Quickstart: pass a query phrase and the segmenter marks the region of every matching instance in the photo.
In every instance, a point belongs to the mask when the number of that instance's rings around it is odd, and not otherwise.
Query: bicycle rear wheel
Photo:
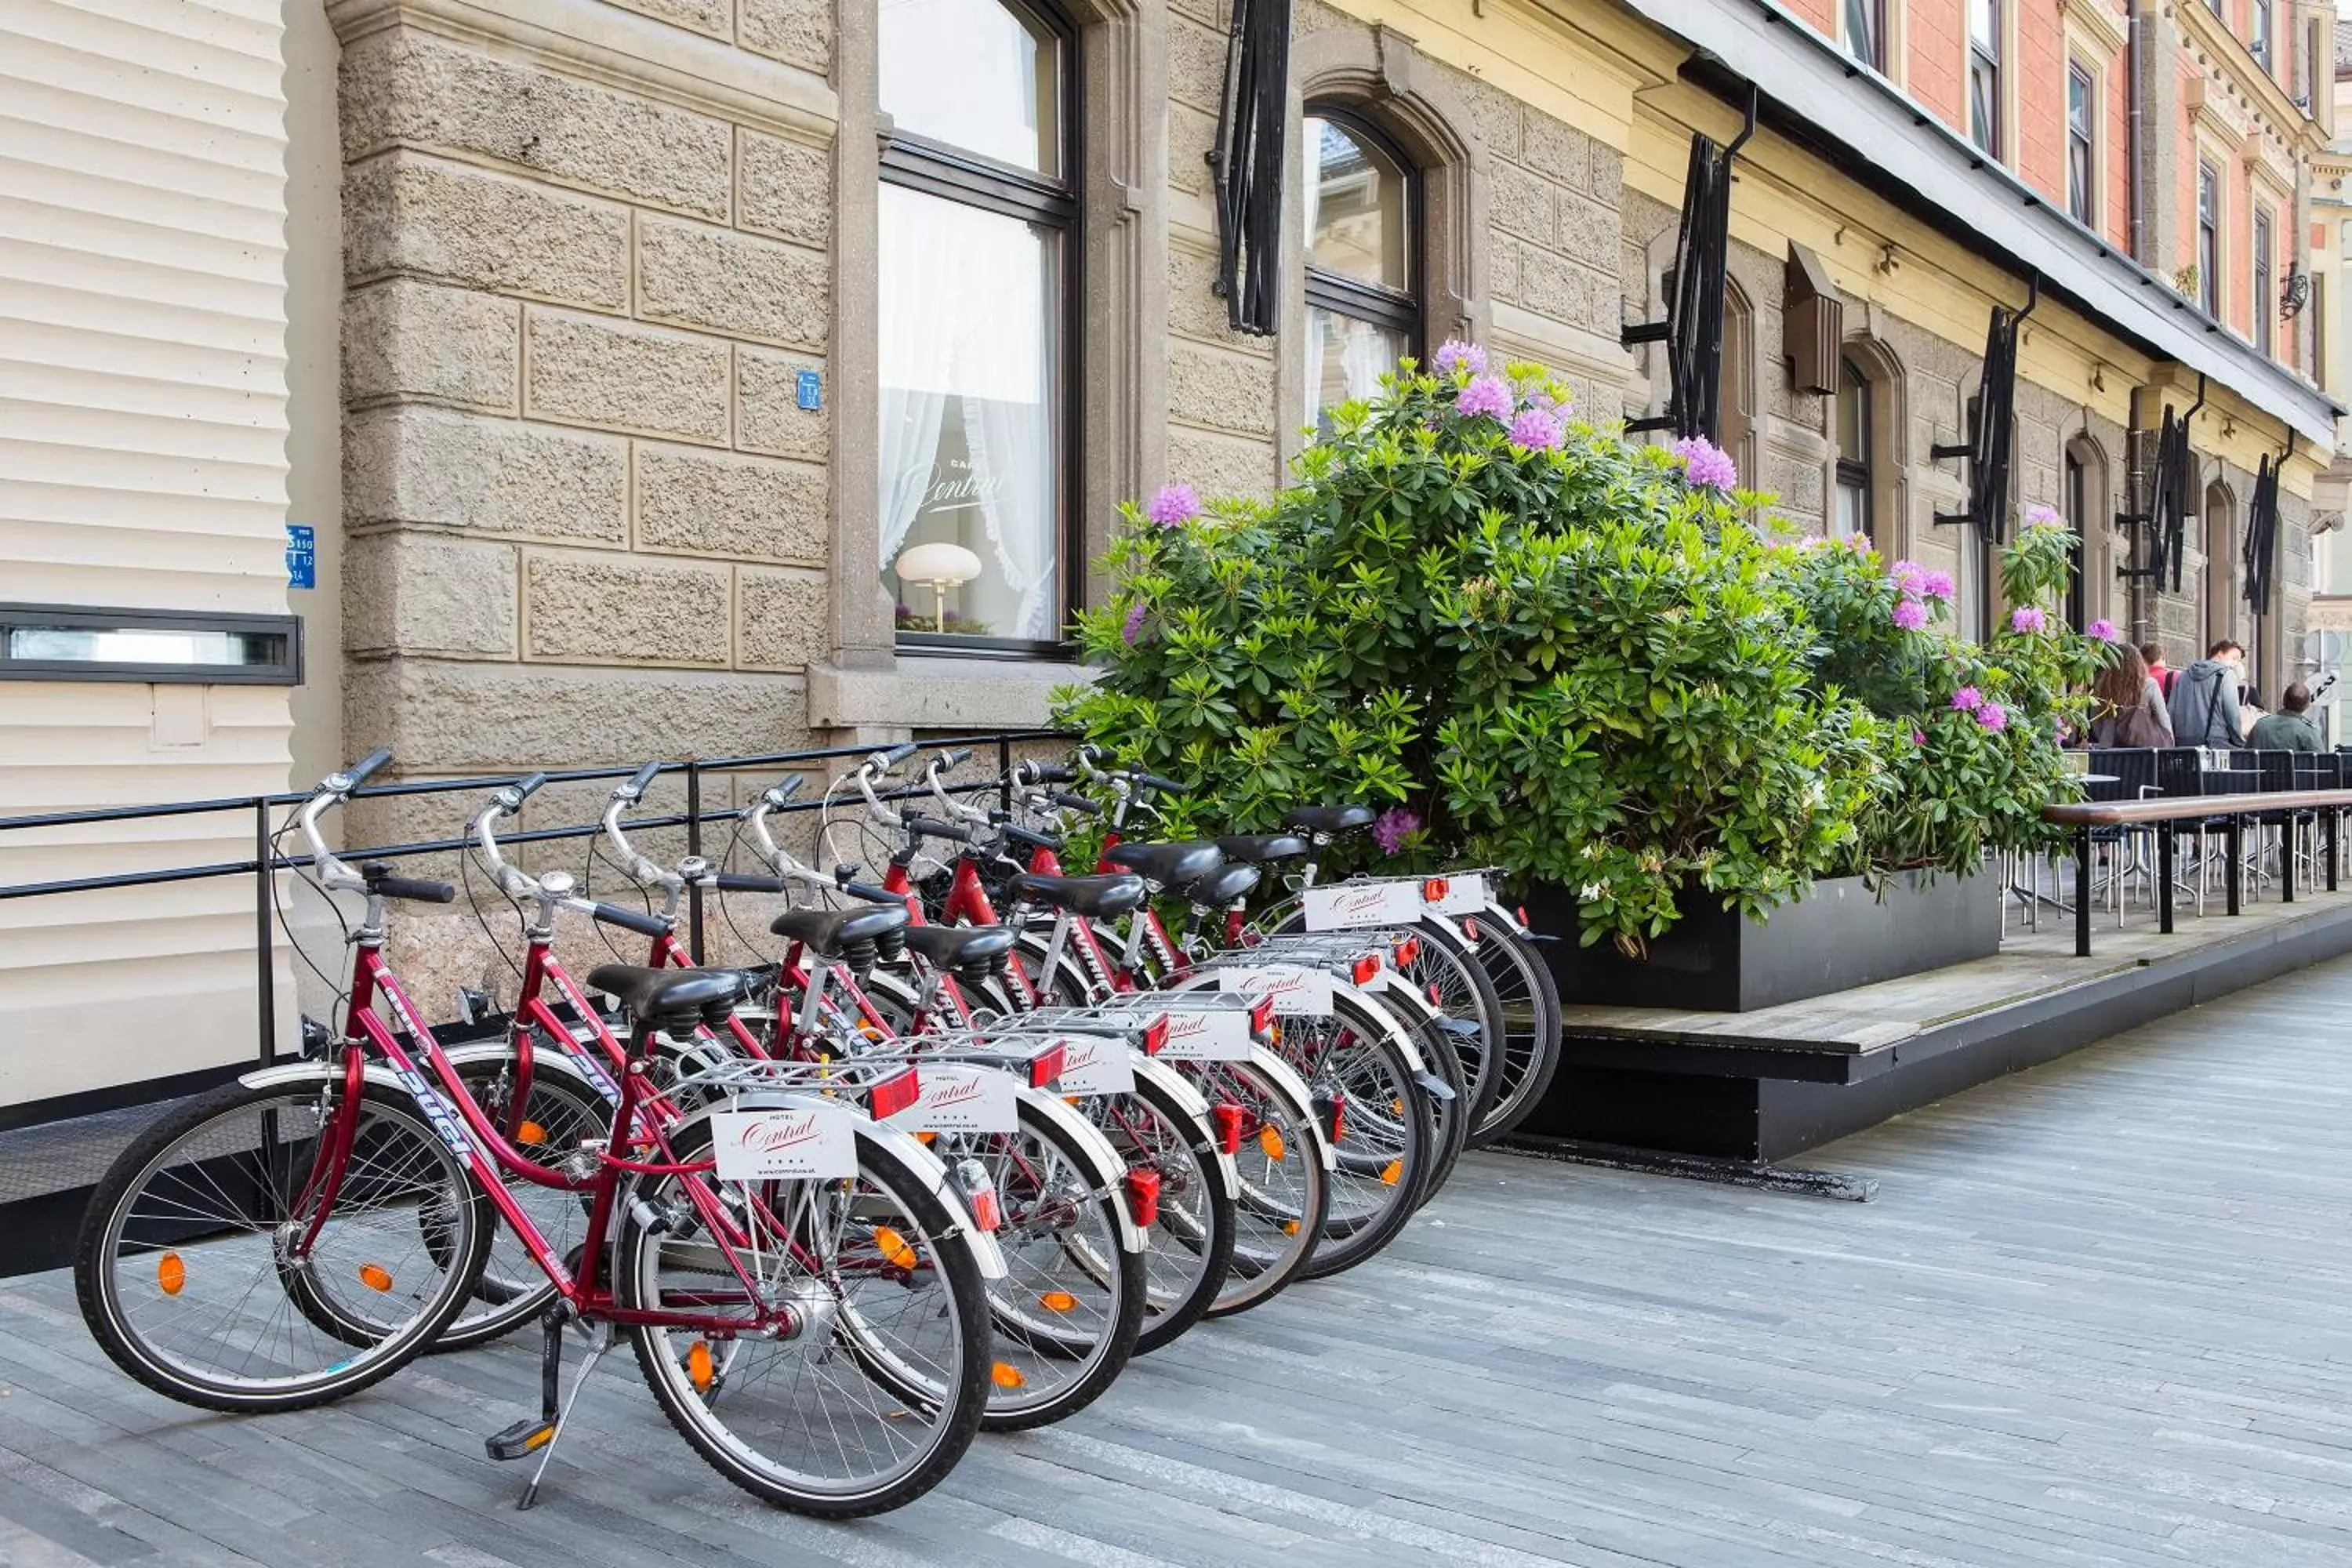
[[[404,1091],[370,1082],[351,1100],[340,1068],[321,1065],[311,1077],[258,1087],[230,1083],[163,1116],[125,1151],[92,1194],[73,1263],[81,1309],[95,1338],[118,1366],[152,1389],[191,1405],[234,1413],[286,1410],[319,1405],[373,1384],[421,1352],[468,1300],[490,1244],[491,1213],[469,1170]],[[342,1126],[351,1133],[347,1154],[336,1155]]]
[[[1320,1241],[1300,1269],[1300,1278],[1323,1278],[1354,1267],[1381,1251],[1408,1222],[1430,1180],[1433,1122],[1407,1054],[1390,1037],[1386,1022],[1363,1000],[1343,991],[1334,997],[1334,1014],[1327,1018],[1290,1017],[1281,1019],[1276,1052],[1299,1073],[1318,1098],[1335,1098],[1342,1108],[1330,1197]]]
[[[1480,1147],[1509,1134],[1531,1114],[1547,1094],[1560,1064],[1562,1016],[1557,983],[1548,962],[1526,933],[1495,910],[1476,918],[1480,940],[1475,950],[1496,991],[1503,1014],[1503,1040],[1496,1093],[1471,1135],[1472,1147]]]
[[[638,1362],[655,1397],[686,1441],[723,1476],[757,1497],[796,1512],[848,1519],[887,1511],[919,1498],[950,1472],[976,1435],[985,1408],[991,1352],[987,1292],[971,1245],[955,1216],[907,1162],[881,1146],[890,1133],[860,1127],[858,1175],[849,1180],[719,1184],[708,1177],[671,1174],[641,1177],[621,1207],[614,1286],[618,1304],[677,1320],[632,1330]],[[777,1339],[729,1327],[759,1320],[745,1278],[767,1299],[793,1306],[799,1329]],[[726,1207],[734,1237],[714,1237],[686,1187],[703,1182]],[[681,1163],[708,1157],[709,1123],[694,1121],[672,1134],[670,1149]]]
[[[1297,1277],[1318,1244],[1330,1204],[1329,1174],[1323,1163],[1324,1141],[1314,1129],[1315,1106],[1271,1071],[1244,1060],[1198,1064],[1194,1080],[1207,1100],[1238,1106],[1243,1115],[1241,1147],[1234,1162],[1239,1181],[1234,1247],[1226,1277],[1206,1315],[1214,1319],[1245,1310],[1271,1300]]]

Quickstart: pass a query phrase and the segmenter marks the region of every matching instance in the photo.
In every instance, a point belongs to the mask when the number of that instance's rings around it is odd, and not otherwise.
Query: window
[[[2076,221],[2095,227],[2093,142],[2093,127],[2095,121],[2095,83],[2089,72],[2079,64],[2070,64],[2068,73],[2067,126],[2068,209]]]
[[[883,154],[878,220],[880,572],[898,597],[901,640],[979,639],[1011,649],[1058,645],[1067,615],[1069,400],[1069,302],[1075,296],[1076,199],[1066,98],[1066,36],[1041,14],[999,0],[882,0],[878,12],[880,106],[894,121]],[[902,581],[897,563],[920,545],[948,546],[912,562],[931,574]]]
[[[2000,0],[1969,0],[1969,137],[1979,149],[1995,159],[2001,157],[2000,118],[2001,100]]]
[[[2207,643],[2238,636],[2235,599],[2237,589],[2233,547],[2233,500],[2229,490],[2218,481],[2210,485],[2204,494],[2203,529],[2204,563],[2203,584],[2205,635]]]
[[[291,616],[248,616],[0,604],[0,679],[122,681],[163,684],[300,684],[303,676],[300,618]]]
[[[1837,463],[1835,504],[1830,528],[1833,537],[1867,536],[1873,533],[1872,477],[1872,416],[1870,383],[1850,359],[1842,359],[1836,409]]]
[[[2273,287],[2273,221],[2270,213],[2259,210],[2253,215],[2252,236],[2252,306],[2253,343],[2267,353],[2273,350],[2275,312]]]
[[[1853,58],[1875,69],[1884,70],[1885,67],[1885,0],[1844,0],[1844,47]]]
[[[2319,64],[2321,47],[2320,25],[2315,19],[2308,22],[2300,68],[2302,91],[2297,100],[2305,112],[2315,116],[2317,112],[2317,89],[2320,79]]]
[[[2251,0],[2251,31],[2248,47],[2254,58],[2268,71],[2273,69],[2273,16],[2272,0]]]
[[[1334,107],[1310,107],[1303,122],[1302,154],[1307,163],[1304,189],[1306,243],[1306,421],[1322,428],[1332,407],[1378,392],[1380,377],[1418,349],[1420,314],[1414,229],[1414,179],[1407,160],[1371,128]]]
[[[2072,447],[2063,456],[2063,495],[2066,519],[2074,531],[2065,595],[2066,624],[2079,634],[2087,627],[2085,554],[2093,523],[2088,466]]]
[[[2211,165],[2200,163],[2198,172],[2197,200],[2198,227],[2197,282],[2200,306],[2210,315],[2219,317],[2221,257],[2219,237],[2219,177]]]

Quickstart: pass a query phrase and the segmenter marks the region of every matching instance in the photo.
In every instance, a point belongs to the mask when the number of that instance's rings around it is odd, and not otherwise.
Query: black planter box
[[[1549,884],[1532,889],[1526,910],[1530,928],[1559,938],[1540,945],[1555,973],[1563,1003],[1713,1012],[1752,1011],[1994,954],[2000,947],[2000,907],[1990,878],[1902,873],[1875,894],[1861,877],[1817,881],[1796,901],[1778,907],[1760,923],[1692,898],[1682,921],[1649,944],[1645,959],[1629,959],[1607,943],[1579,947],[1574,891]]]

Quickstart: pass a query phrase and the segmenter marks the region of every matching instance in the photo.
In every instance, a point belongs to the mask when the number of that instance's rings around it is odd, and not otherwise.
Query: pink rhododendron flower
[[[1916,746],[1922,746],[1926,744],[1927,737],[1924,731],[1915,727],[1911,732],[1911,742]]]
[[[2001,704],[1995,702],[1983,702],[1975,711],[1975,717],[1978,723],[1988,731],[2000,731],[2006,727],[2008,721],[2006,710]]]
[[[1509,386],[1501,377],[1481,374],[1474,376],[1462,389],[1455,399],[1455,411],[1465,417],[1486,416],[1500,420],[1507,420],[1512,414],[1514,400]]]
[[[2042,527],[2063,526],[2063,520],[2055,510],[2046,505],[2038,504],[2027,509],[2024,514],[2024,524],[2028,527]]]
[[[1888,578],[1902,594],[1916,596],[1923,592],[1927,579],[1926,572],[1916,563],[1906,560],[1895,562],[1889,569]]]
[[[1956,584],[1951,574],[1939,570],[1925,572],[1918,592],[1927,598],[1948,601],[1956,595]]]
[[[1902,630],[1914,631],[1923,628],[1927,621],[1927,613],[1919,600],[1904,596],[1894,607],[1891,617],[1894,625]]]
[[[2019,608],[2013,612],[2011,621],[2012,632],[2042,634],[2047,627],[2046,613],[2038,608],[2029,606]]]
[[[1671,450],[1683,466],[1686,479],[1692,485],[1728,491],[1738,485],[1737,463],[1727,452],[1703,437],[1693,437],[1675,442]]]
[[[1196,493],[1191,486],[1179,483],[1163,486],[1156,494],[1145,511],[1149,520],[1164,528],[1176,527],[1200,515],[1202,509]]]
[[[1146,605],[1139,602],[1131,606],[1125,618],[1122,630],[1123,641],[1132,646],[1139,638],[1146,619],[1147,612]]]
[[[1481,346],[1455,339],[1450,339],[1441,344],[1433,358],[1434,367],[1441,375],[1450,375],[1461,369],[1466,369],[1474,375],[1481,375],[1486,371],[1488,363],[1486,353]]]
[[[2113,623],[2104,617],[2094,620],[2088,627],[2086,635],[2095,639],[2111,643],[2118,640],[2118,633]]]
[[[1418,830],[1423,824],[1416,814],[1402,807],[1391,807],[1378,817],[1372,826],[1372,837],[1386,854],[1393,856],[1401,852],[1409,835]]]
[[[1954,710],[1964,712],[1974,712],[1983,705],[1985,700],[1980,692],[1972,686],[1963,686],[1955,692],[1950,704]]]
[[[1508,438],[1514,447],[1528,452],[1556,450],[1561,446],[1564,433],[1560,425],[1550,414],[1540,409],[1529,408],[1517,416],[1511,425]]]

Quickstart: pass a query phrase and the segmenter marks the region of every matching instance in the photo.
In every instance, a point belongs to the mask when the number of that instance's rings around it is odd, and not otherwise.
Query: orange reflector
[[[1417,937],[1409,937],[1396,945],[1393,958],[1400,968],[1408,967],[1417,961],[1421,952],[1421,945]]]
[[[1025,1386],[1026,1377],[1017,1367],[1000,1361],[993,1363],[992,1370],[992,1380],[997,1387],[1009,1390],[1014,1390]]]
[[[1392,1113],[1401,1117],[1404,1111],[1404,1101],[1402,1097],[1392,1099]]]
[[[1287,1236],[1295,1236],[1298,1234],[1300,1229],[1299,1222],[1293,1220],[1282,1222],[1281,1228],[1284,1234]]]
[[[1386,1185],[1396,1185],[1401,1180],[1403,1169],[1402,1159],[1390,1162],[1383,1169],[1381,1174],[1381,1182]]]
[[[936,1142],[937,1133],[927,1130],[916,1131],[915,1136],[919,1142],[927,1145]]]
[[[361,1266],[357,1271],[360,1281],[367,1288],[379,1293],[390,1292],[394,1283],[393,1276],[384,1268],[375,1263],[368,1263]]]
[[[893,1267],[910,1270],[916,1268],[919,1260],[916,1251],[898,1231],[888,1226],[879,1226],[874,1232],[875,1246]]]
[[[1374,953],[1367,953],[1357,959],[1352,966],[1351,976],[1354,984],[1360,986],[1370,984],[1380,973],[1381,966],[1380,956]]]
[[[524,1439],[525,1449],[534,1451],[544,1447],[555,1437],[557,1428],[552,1425],[541,1426]]]
[[[184,1289],[186,1279],[186,1270],[184,1259],[176,1251],[166,1251],[159,1260],[157,1269],[158,1286],[166,1296],[177,1296]]]
[[[707,1341],[697,1341],[690,1348],[687,1360],[687,1368],[690,1381],[698,1393],[708,1393],[715,1380],[715,1368],[713,1355]]]
[[[1425,879],[1422,886],[1423,896],[1425,901],[1435,902],[1444,899],[1449,889],[1447,879],[1441,878]]]
[[[517,1130],[517,1142],[526,1146],[536,1146],[545,1142],[547,1136],[544,1127],[535,1121],[524,1121]]]
[[[1258,1144],[1269,1161],[1279,1162],[1286,1158],[1286,1147],[1281,1133],[1276,1127],[1269,1125],[1262,1128],[1257,1139]]]
[[[1241,1106],[1229,1102],[1221,1102],[1211,1107],[1212,1117],[1221,1152],[1228,1155],[1237,1153],[1240,1146],[1244,1114]]]
[[[1067,1313],[1074,1310],[1077,1305],[1076,1297],[1066,1291],[1056,1289],[1043,1293],[1039,1298],[1041,1305],[1048,1310],[1057,1313]]]

